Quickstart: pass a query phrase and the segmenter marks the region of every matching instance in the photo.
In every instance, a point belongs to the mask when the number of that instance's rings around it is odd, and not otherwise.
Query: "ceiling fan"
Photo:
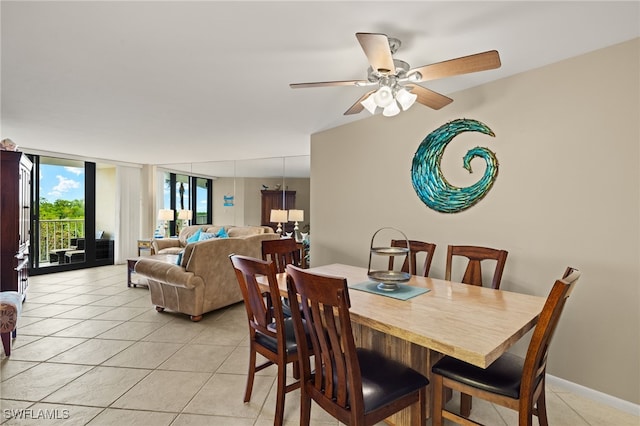
[[[356,33],[357,38],[370,64],[366,80],[357,80],[335,81],[290,84],[290,88],[300,88],[334,86],[377,86],[377,88],[366,93],[357,100],[343,115],[348,115],[360,113],[365,108],[373,114],[381,107],[385,116],[392,116],[412,106],[415,101],[433,109],[439,109],[454,101],[448,97],[421,86],[416,83],[469,73],[499,68],[501,64],[498,52],[494,50],[440,62],[415,68],[410,68],[409,64],[393,57],[401,44],[400,40],[377,33]]]

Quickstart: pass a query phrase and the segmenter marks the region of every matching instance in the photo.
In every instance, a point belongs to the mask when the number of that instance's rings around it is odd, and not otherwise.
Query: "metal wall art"
[[[472,174],[471,160],[477,157],[483,158],[487,164],[484,174],[480,180],[471,186],[462,188],[451,185],[444,177],[441,170],[441,159],[447,144],[460,133],[472,131],[483,133],[490,136],[495,136],[492,130],[481,122],[471,119],[457,119],[445,124],[432,132],[422,141],[415,154],[412,163],[411,175],[413,186],[419,198],[431,209],[445,213],[455,213],[468,209],[482,199],[491,188],[498,174],[498,162],[494,153],[485,147],[476,147],[469,150],[463,158],[463,167]]]

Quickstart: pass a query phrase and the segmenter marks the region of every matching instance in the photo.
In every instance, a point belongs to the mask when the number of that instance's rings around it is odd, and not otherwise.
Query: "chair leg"
[[[521,408],[518,413],[519,415],[519,420],[518,425],[521,426],[532,426],[532,411],[533,407],[530,406],[526,408]]]
[[[1,333],[1,337],[2,343],[4,350],[6,356],[9,357],[11,352],[11,337],[12,333],[11,332],[7,332],[5,333]]]
[[[301,383],[301,387],[300,390],[301,394],[300,405],[300,426],[309,426],[310,422],[311,406],[311,398],[305,394],[303,389],[304,383]]]
[[[294,361],[293,364],[293,375],[294,379],[299,380],[300,378],[299,361]]]
[[[250,348],[249,367],[247,378],[246,390],[245,391],[244,402],[249,402],[251,397],[254,380],[256,369],[256,352],[253,346],[251,344]]]
[[[426,426],[427,416],[426,410],[427,412],[426,395],[427,391],[425,386],[424,388],[420,389],[419,394],[419,400],[418,407],[419,405],[418,424],[421,426]]]
[[[445,389],[444,389],[442,376],[436,374],[432,374],[431,380],[432,392],[433,395],[432,400],[432,426],[442,426],[443,423],[442,410],[444,406],[444,398],[443,398]]]
[[[472,398],[469,394],[461,393],[460,400],[460,415],[466,418],[468,418],[470,415],[471,410],[472,406]]]
[[[286,365],[283,361],[282,363],[278,365],[277,389],[276,404],[276,409],[274,421],[274,426],[282,426],[283,422],[284,412],[285,395],[286,391]]]
[[[545,390],[543,386],[537,401],[536,405],[538,420],[540,426],[548,426],[548,421],[547,417],[546,404]]]

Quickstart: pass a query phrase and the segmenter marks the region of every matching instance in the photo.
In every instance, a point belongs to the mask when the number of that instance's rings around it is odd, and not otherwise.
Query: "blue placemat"
[[[427,292],[431,290],[430,289],[402,284],[398,284],[398,289],[393,291],[386,291],[378,289],[377,287],[379,283],[371,281],[367,281],[349,286],[349,289],[353,289],[381,295],[401,300],[406,300]]]

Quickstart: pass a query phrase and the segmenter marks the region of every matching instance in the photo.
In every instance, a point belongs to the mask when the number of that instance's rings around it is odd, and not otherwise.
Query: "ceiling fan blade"
[[[364,86],[374,84],[366,80],[348,80],[346,81],[332,81],[322,82],[300,83],[294,83],[290,84],[290,88],[304,88],[315,87],[338,86]]]
[[[356,36],[372,68],[383,74],[395,74],[395,67],[392,56],[388,38],[385,34],[367,33],[356,33]]]
[[[495,50],[485,52],[449,60],[438,63],[427,65],[409,70],[408,74],[418,72],[423,76],[418,81],[426,81],[463,74],[499,68],[501,65],[499,53]]]
[[[449,104],[454,101],[452,99],[431,90],[418,85],[414,85],[410,86],[405,86],[413,93],[417,95],[416,101],[426,106],[436,110],[440,109],[445,106]]]
[[[350,115],[360,113],[364,108],[364,107],[361,103],[362,101],[375,91],[376,90],[373,90],[368,92],[363,95],[346,111],[345,111],[344,115]]]

